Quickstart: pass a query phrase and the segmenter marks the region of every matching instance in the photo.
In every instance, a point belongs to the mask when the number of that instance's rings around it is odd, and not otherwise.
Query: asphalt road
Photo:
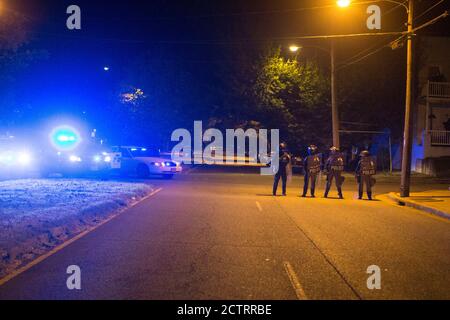
[[[0,299],[450,299],[450,223],[407,208],[380,201],[359,201],[355,199],[355,182],[348,178],[344,190],[345,200],[300,198],[300,178],[294,178],[286,197],[271,197],[271,178],[238,170],[234,173],[199,169],[170,181],[153,181],[163,190],[44,260],[0,287]],[[81,269],[81,290],[68,290],[66,268],[71,265],[78,265]],[[367,289],[367,268],[373,265],[379,266],[381,271],[381,290]],[[398,186],[389,181],[381,182],[376,187],[375,193],[395,191]],[[422,183],[415,186],[414,190],[443,188],[449,186]],[[323,184],[317,194],[322,194]]]

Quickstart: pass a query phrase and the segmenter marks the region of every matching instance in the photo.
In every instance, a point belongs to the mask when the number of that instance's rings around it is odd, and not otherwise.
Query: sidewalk
[[[411,193],[410,198],[401,198],[398,193],[389,193],[388,197],[395,202],[439,216],[450,219],[450,190],[430,190],[430,191]]]

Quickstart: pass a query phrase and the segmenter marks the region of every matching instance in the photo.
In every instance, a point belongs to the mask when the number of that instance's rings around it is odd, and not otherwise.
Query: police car
[[[123,175],[135,175],[141,178],[147,178],[151,175],[159,175],[167,179],[173,178],[173,176],[182,172],[182,168],[181,163],[177,162],[161,157],[159,151],[143,147],[129,146],[116,146],[111,148],[114,154],[120,154],[120,173]]]

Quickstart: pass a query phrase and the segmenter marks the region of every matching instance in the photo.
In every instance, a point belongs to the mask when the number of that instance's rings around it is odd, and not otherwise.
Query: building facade
[[[450,54],[450,38],[436,37],[428,37],[420,40],[420,69],[418,75],[418,89],[419,95],[416,101],[413,131],[414,142],[413,147],[412,169],[417,172],[435,176],[450,176]]]

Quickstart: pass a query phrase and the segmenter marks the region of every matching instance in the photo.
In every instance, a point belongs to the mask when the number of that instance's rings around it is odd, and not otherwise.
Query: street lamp
[[[290,51],[294,53],[298,52],[301,48],[301,47],[295,45],[291,45],[289,48]]]
[[[351,1],[349,0],[338,0],[337,3],[338,6],[342,8],[348,7],[351,3]]]
[[[407,28],[407,69],[405,109],[404,132],[403,144],[402,161],[401,181],[400,192],[401,197],[409,197],[410,193],[411,160],[412,147],[411,117],[412,91],[413,84],[412,75],[413,69],[412,71],[413,48],[412,39],[414,31],[413,24],[414,19],[413,15],[414,11],[414,0],[407,0],[408,4],[397,0],[371,0],[367,1],[359,1],[354,4],[363,4],[381,2],[387,2],[396,4],[405,8],[408,15]],[[340,7],[348,7],[352,1],[348,0],[338,0],[336,4]]]
[[[333,39],[331,45],[331,50],[327,50],[321,47],[313,46],[306,46],[308,47],[318,49],[325,52],[330,56],[331,60],[331,97],[332,119],[332,134],[333,146],[340,148],[339,123],[339,116],[337,98],[337,87],[336,83],[337,66],[335,56],[335,47]],[[292,52],[296,52],[305,47],[293,45],[288,48]]]

